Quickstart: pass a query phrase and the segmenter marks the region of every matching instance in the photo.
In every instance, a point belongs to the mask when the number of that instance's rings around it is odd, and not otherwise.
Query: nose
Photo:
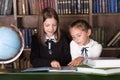
[[[54,29],[52,25],[50,25],[49,30],[53,30]]]
[[[75,42],[78,42],[80,40],[77,38],[75,38]]]

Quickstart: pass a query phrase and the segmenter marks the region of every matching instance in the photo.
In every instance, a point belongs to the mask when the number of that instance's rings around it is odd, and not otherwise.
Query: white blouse
[[[90,39],[90,41],[87,45],[83,46],[79,46],[79,45],[75,43],[76,42],[72,40],[70,43],[70,48],[72,60],[74,60],[76,58],[81,56],[82,57],[86,57],[87,56],[89,58],[94,58],[99,57],[102,51],[102,45],[92,39]],[[85,52],[85,50],[83,54],[82,53],[83,48],[86,48],[86,52],[88,54],[84,54]]]

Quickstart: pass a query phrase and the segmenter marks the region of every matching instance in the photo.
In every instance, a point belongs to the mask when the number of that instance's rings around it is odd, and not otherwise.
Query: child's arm
[[[84,58],[82,57],[78,57],[76,58],[69,63],[68,65],[71,66],[77,66],[81,64],[84,60]]]

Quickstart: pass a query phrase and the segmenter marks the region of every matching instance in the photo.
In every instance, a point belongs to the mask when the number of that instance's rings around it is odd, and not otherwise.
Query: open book
[[[92,74],[97,74],[106,75],[120,73],[120,68],[98,68],[100,69],[96,68],[92,68],[88,66],[85,65],[85,66],[72,67],[68,66],[64,66],[60,69],[58,69],[50,67],[45,67],[33,68],[29,68],[22,71],[23,72],[74,72],[79,73]]]
[[[50,67],[45,67],[33,68],[29,68],[22,71],[23,72],[76,72],[77,70],[77,68],[75,67],[66,66],[62,66],[61,69],[54,68]]]
[[[99,68],[98,70],[98,68],[84,67],[77,67],[77,72],[81,73],[90,74],[94,74],[107,75],[115,74],[120,73],[120,68]]]

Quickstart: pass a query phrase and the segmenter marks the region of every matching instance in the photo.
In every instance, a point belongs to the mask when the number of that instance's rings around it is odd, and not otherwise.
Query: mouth
[[[51,35],[55,34],[53,32],[49,31],[48,30],[47,34]]]
[[[48,31],[49,34],[53,34],[53,32],[52,31]]]
[[[81,44],[81,42],[76,42],[77,44]]]
[[[53,31],[48,31],[48,33],[53,33]]]

